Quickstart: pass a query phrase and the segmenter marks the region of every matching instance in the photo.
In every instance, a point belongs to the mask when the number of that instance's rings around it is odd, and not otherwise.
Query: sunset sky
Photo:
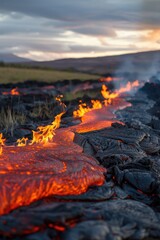
[[[160,0],[78,0],[0,0],[0,53],[13,53],[19,56],[30,58],[36,60],[45,60],[75,57],[91,57],[113,55],[125,53],[160,49]]]

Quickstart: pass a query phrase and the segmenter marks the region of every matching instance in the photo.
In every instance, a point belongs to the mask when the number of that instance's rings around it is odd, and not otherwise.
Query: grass
[[[66,101],[70,101],[75,99],[80,98],[82,99],[84,95],[88,95],[87,96],[92,98],[94,99],[96,97],[97,93],[93,88],[93,90],[91,89],[87,90],[82,90],[75,93],[71,92],[65,92],[64,95],[64,100]]]
[[[34,107],[30,113],[30,116],[34,118],[38,118],[43,120],[44,119],[45,121],[46,117],[48,119],[52,119],[54,114],[53,115],[54,110],[54,106],[53,105],[46,101],[46,102],[43,103],[45,104],[39,104]]]
[[[4,129],[7,133],[8,131],[12,134],[10,135],[13,136],[13,132],[17,125],[18,126],[20,124],[24,124],[26,120],[26,118],[25,114],[19,113],[15,113],[12,109],[8,107],[9,108],[5,109],[2,108],[0,112],[0,129]]]
[[[83,81],[84,80],[95,79],[95,80],[99,78],[99,76],[98,75],[94,75],[75,72],[60,71],[48,69],[41,70],[43,69],[24,68],[6,67],[0,67],[0,83],[12,83],[23,82],[26,80],[35,80],[39,81],[52,82],[60,80],[66,80],[64,79],[70,80],[79,79]]]

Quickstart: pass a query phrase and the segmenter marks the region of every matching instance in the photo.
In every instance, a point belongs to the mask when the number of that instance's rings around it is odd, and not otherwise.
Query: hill
[[[113,56],[100,57],[92,58],[82,58],[74,59],[76,58],[64,59],[56,60],[52,61],[38,62],[30,63],[31,65],[43,67],[49,67],[60,70],[71,70],[90,73],[95,74],[104,74],[110,72],[110,73],[119,72],[139,72],[143,73],[148,72],[154,72],[158,70],[160,70],[160,50],[157,51],[143,52]]]
[[[31,60],[30,59],[22,58],[10,53],[0,53],[0,62],[9,63],[18,63],[27,62],[31,62]]]

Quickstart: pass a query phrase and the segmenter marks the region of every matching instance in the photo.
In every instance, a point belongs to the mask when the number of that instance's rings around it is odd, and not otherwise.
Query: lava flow
[[[77,195],[86,192],[89,186],[96,185],[102,185],[104,181],[104,175],[105,169],[99,166],[94,158],[87,156],[82,153],[82,148],[73,143],[74,134],[67,129],[64,129],[57,131],[54,144],[52,140],[56,129],[60,126],[60,121],[62,114],[57,115],[51,125],[39,127],[36,132],[33,132],[33,140],[27,144],[28,139],[23,138],[18,141],[18,146],[3,146],[3,154],[0,155],[0,174],[1,178],[0,197],[1,208],[0,209],[0,214],[8,213],[11,210],[24,205],[27,205],[38,199],[52,195]],[[1,135],[1,145],[4,145],[4,141]]]
[[[81,133],[88,132],[96,130],[99,130],[106,127],[110,127],[114,122],[117,122],[115,114],[114,115],[115,110],[124,108],[130,106],[131,106],[131,104],[127,102],[122,98],[120,98],[120,95],[125,92],[128,92],[135,88],[139,87],[139,83],[137,80],[132,83],[129,82],[124,86],[114,92],[110,92],[104,83],[102,86],[101,93],[104,99],[101,103],[99,100],[91,100],[91,106],[89,106],[85,103],[81,103],[79,104],[79,108],[73,112],[73,115],[76,119],[77,117],[81,118],[82,123],[76,126],[72,127],[73,131]]]
[[[0,144],[2,153],[0,156],[0,179],[1,183],[0,192],[0,204],[1,202],[0,214],[4,214],[18,207],[29,204],[38,199],[52,195],[77,195],[86,192],[89,186],[98,185],[102,185],[104,182],[104,175],[105,169],[99,166],[96,160],[90,156],[85,155],[82,148],[73,142],[75,132],[84,132],[96,130],[111,126],[112,123],[116,121],[114,111],[119,108],[128,106],[128,104],[122,99],[115,98],[115,103],[113,100],[113,93],[109,93],[109,97],[105,98],[104,102],[102,102],[95,100],[91,102],[92,107],[87,107],[87,105],[82,105],[87,110],[81,116],[77,112],[77,116],[81,117],[82,123],[72,127],[58,129],[60,125],[61,118],[64,112],[60,113],[50,125],[38,127],[37,131],[33,131],[33,137],[31,141],[26,138],[19,139],[17,142],[18,146],[4,146],[4,140],[1,134],[0,137]],[[112,105],[109,105],[110,101],[110,96],[112,99]]]

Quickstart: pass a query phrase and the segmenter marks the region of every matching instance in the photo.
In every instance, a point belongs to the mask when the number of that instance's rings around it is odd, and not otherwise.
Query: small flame
[[[5,144],[6,139],[2,137],[4,136],[2,135],[4,134],[0,133],[0,155],[1,155],[3,151],[3,147]]]
[[[33,133],[33,138],[30,144],[31,145],[36,143],[40,143],[45,144],[51,141],[52,141],[53,138],[55,134],[55,130],[60,127],[61,118],[64,113],[63,111],[62,113],[58,114],[55,118],[55,119],[50,125],[44,126],[39,126],[37,129],[37,131],[32,131]]]
[[[102,103],[98,100],[91,100],[91,102],[92,106],[90,107],[86,105],[88,104],[84,103],[79,104],[79,107],[77,111],[76,109],[73,113],[73,116],[76,117],[83,117],[85,113],[89,112],[96,109],[101,109],[102,107]]]
[[[17,141],[17,145],[18,147],[22,147],[27,145],[28,138],[23,137],[22,139],[18,139]]]
[[[133,83],[129,82],[125,85],[127,86],[124,86],[112,93],[110,93],[106,85],[103,84],[102,87],[101,93],[104,98],[107,99],[108,99],[108,103],[111,103],[111,100],[117,97],[122,93],[131,91],[134,88],[138,87],[140,84],[138,80],[134,81]]]
[[[64,111],[66,109],[66,105],[62,102],[63,95],[58,95],[55,99],[59,104],[59,105],[63,107]]]
[[[11,91],[7,92],[4,92],[1,94],[6,95],[20,95],[20,94],[17,87],[15,89],[14,87]]]
[[[86,103],[82,103],[78,105],[80,106],[79,107],[77,111],[76,109],[73,113],[73,116],[76,117],[81,117],[86,113],[90,111],[90,109],[87,105]]]
[[[60,105],[62,103],[61,99],[63,98],[63,95],[59,95],[54,99],[59,102],[60,102]]]
[[[91,100],[92,106],[92,110],[95,109],[101,109],[102,107],[102,103],[98,100]]]
[[[117,92],[120,94],[122,93],[131,91],[132,89],[138,87],[140,84],[138,80],[135,80],[133,83],[129,82],[128,82],[126,86],[120,88]]]
[[[108,102],[110,104],[112,99],[116,98],[116,96],[117,98],[119,94],[115,92],[111,93],[109,91],[106,85],[103,84],[102,87],[101,93],[104,98],[107,99],[107,102],[105,102],[105,106]]]
[[[12,95],[20,95],[17,87],[15,88],[13,88],[10,93]]]
[[[101,78],[100,79],[99,81],[102,82],[108,82],[117,81],[121,81],[122,79],[123,78],[113,77],[110,76]]]

